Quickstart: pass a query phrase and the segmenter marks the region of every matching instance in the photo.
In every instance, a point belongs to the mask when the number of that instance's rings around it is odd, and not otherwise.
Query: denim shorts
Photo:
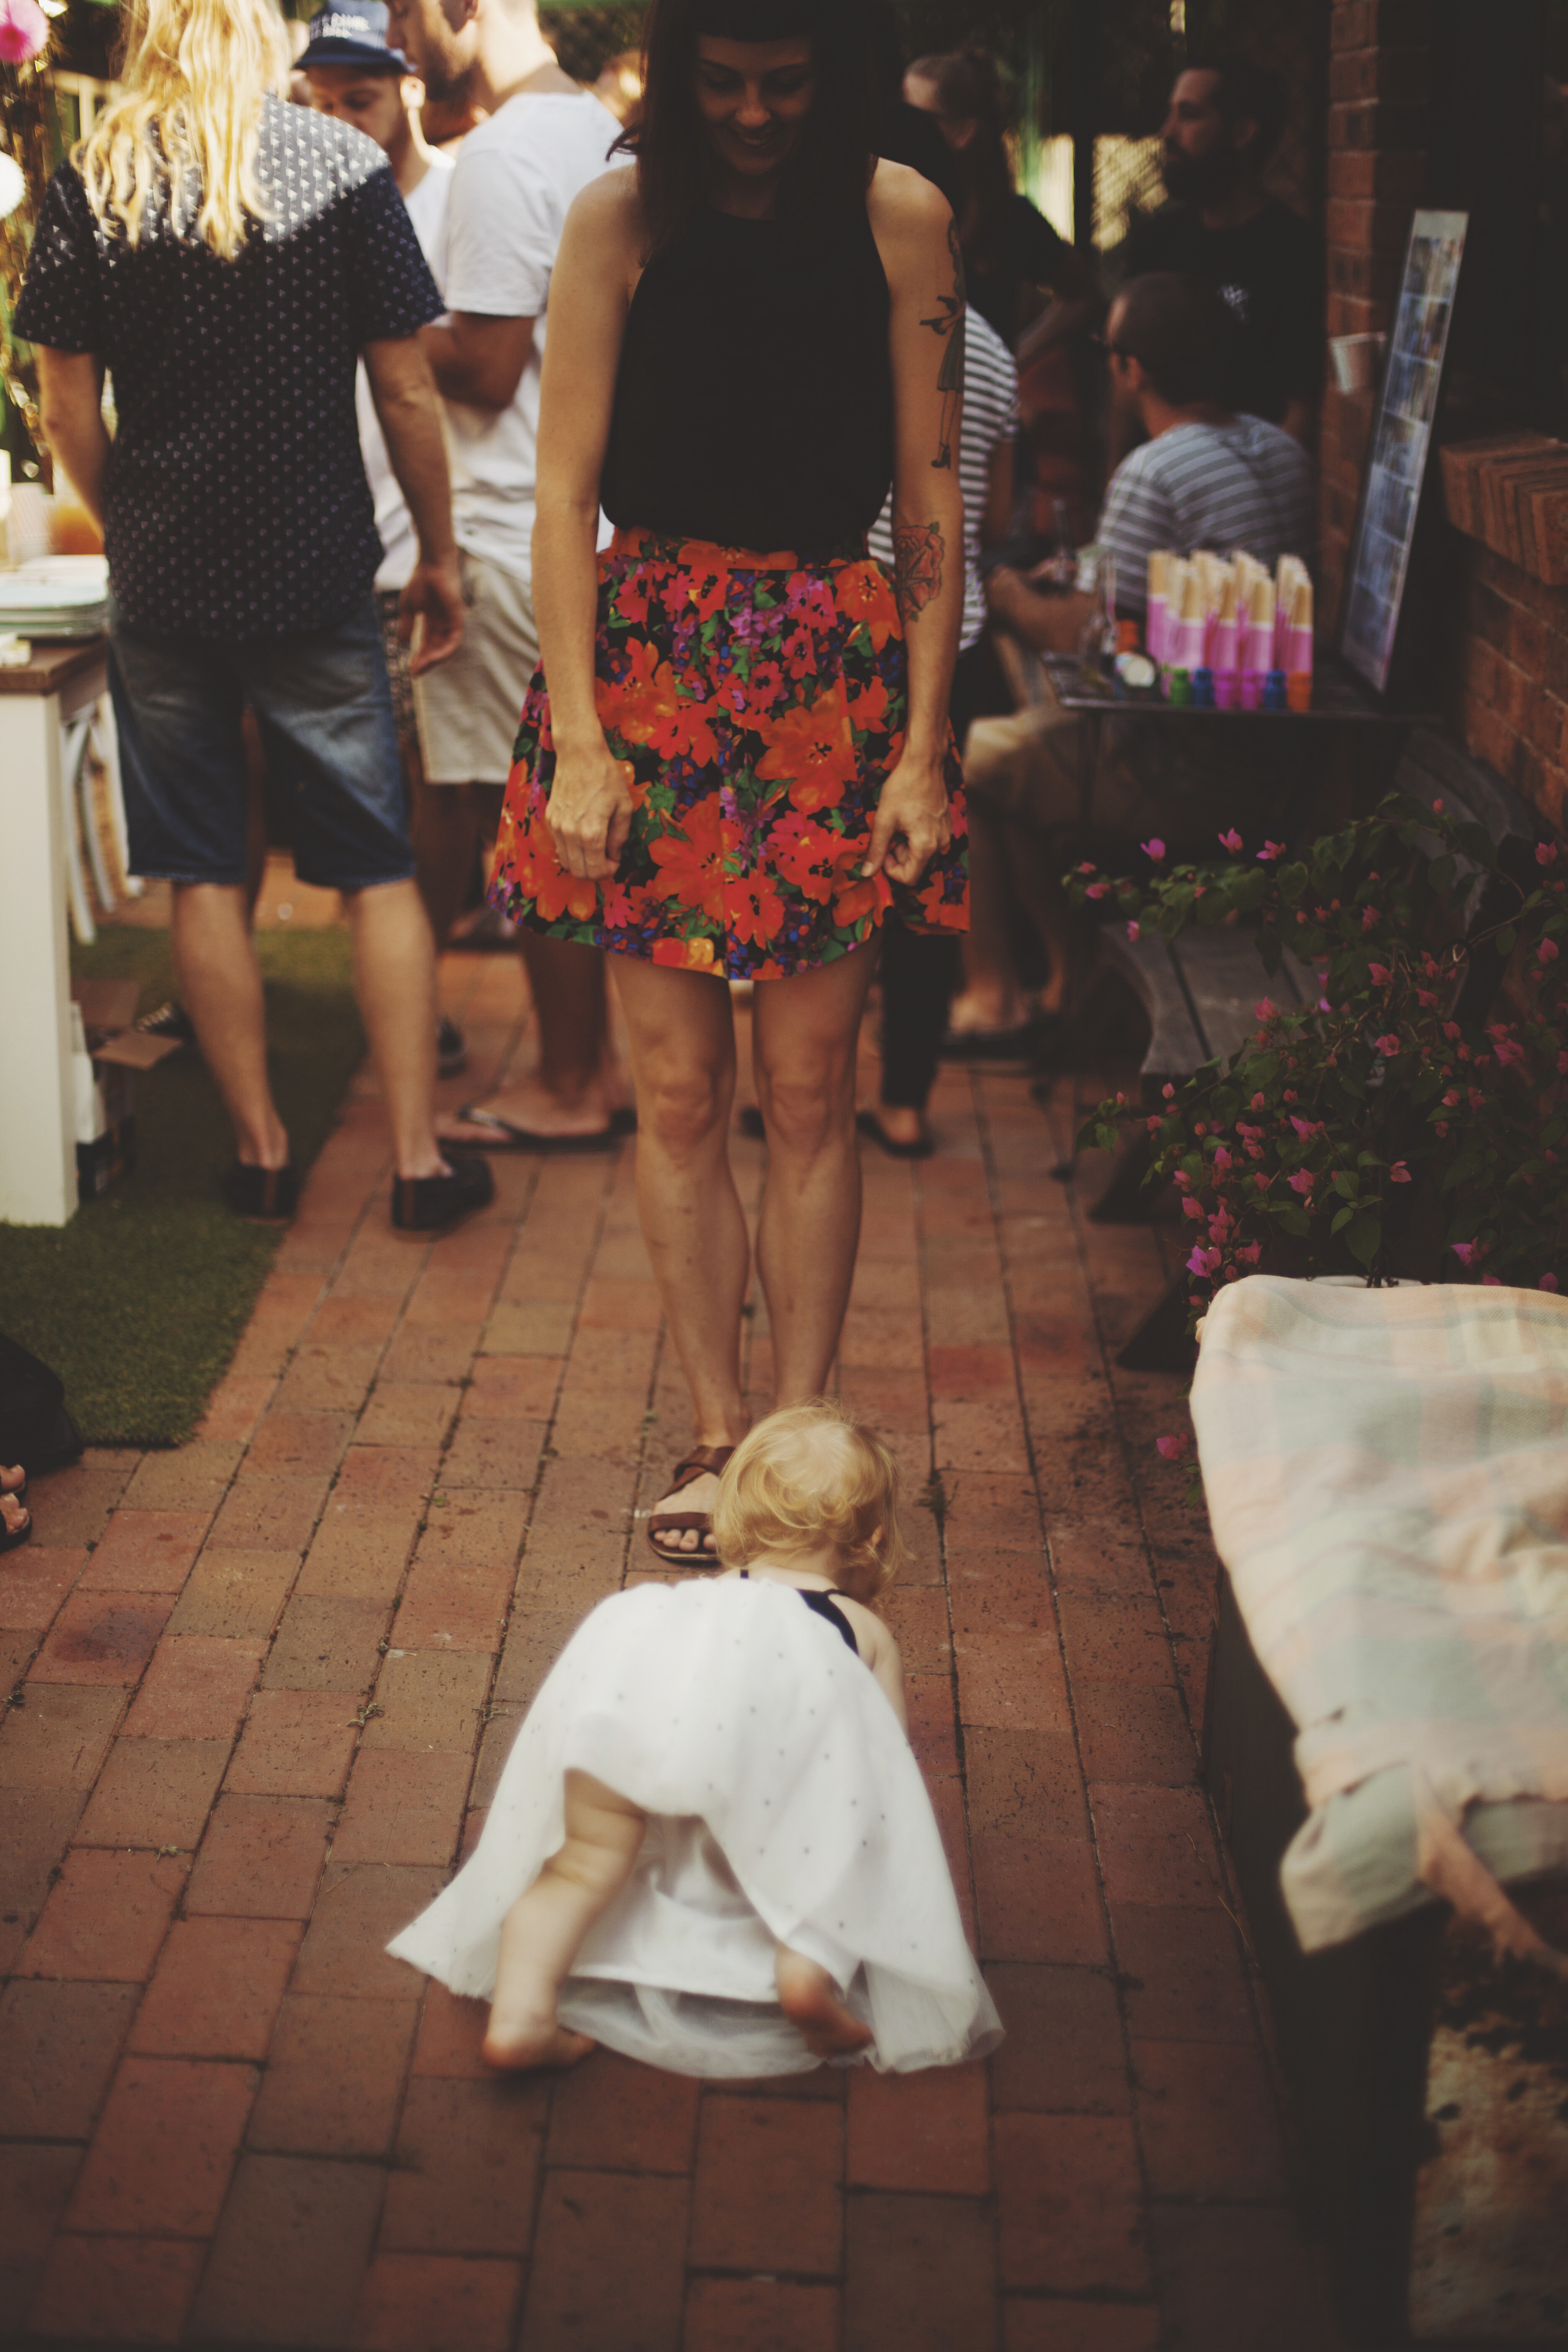
[[[367,592],[340,621],[307,633],[230,642],[142,633],[112,613],[108,667],[117,721],[132,873],[181,884],[243,885],[247,878],[248,791],[241,719],[247,704],[256,712],[302,882],[349,892],[411,877],[415,868],[408,843],[406,794],[380,625],[373,596]]]

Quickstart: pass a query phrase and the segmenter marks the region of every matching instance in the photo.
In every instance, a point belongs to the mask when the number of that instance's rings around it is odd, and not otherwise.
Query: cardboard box
[[[73,1071],[79,1199],[92,1199],[135,1168],[136,1128],[133,1072],[152,1068],[179,1048],[178,1041],[144,1036],[132,1027],[141,994],[137,982],[75,982],[72,986]]]

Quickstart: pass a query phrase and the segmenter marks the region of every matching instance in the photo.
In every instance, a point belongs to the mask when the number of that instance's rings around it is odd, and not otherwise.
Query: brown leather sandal
[[[706,1512],[666,1513],[652,1514],[647,1526],[647,1539],[658,1556],[665,1564],[718,1566],[717,1552],[705,1550],[700,1544],[693,1550],[665,1549],[658,1538],[697,1529],[700,1536],[712,1533],[711,1515]],[[702,1445],[695,1447],[675,1465],[670,1492],[677,1494],[704,1474],[721,1474],[735,1449],[731,1445]]]

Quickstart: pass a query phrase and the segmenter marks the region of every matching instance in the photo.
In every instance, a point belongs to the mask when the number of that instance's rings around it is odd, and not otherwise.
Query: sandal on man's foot
[[[279,1224],[289,1222],[297,1212],[300,1182],[299,1172],[292,1163],[279,1169],[266,1169],[236,1161],[226,1170],[221,1181],[225,1199],[235,1213],[251,1223]]]
[[[21,1525],[15,1527],[0,1513],[0,1553],[5,1552],[26,1540],[32,1535],[34,1524],[31,1512],[24,1512]],[[15,1494],[6,1496],[8,1500],[15,1501]]]
[[[647,1523],[647,1539],[658,1558],[667,1564],[678,1566],[700,1565],[718,1566],[717,1551],[704,1549],[703,1538],[712,1534],[711,1515],[706,1512],[653,1513]],[[735,1448],[731,1445],[697,1445],[676,1465],[668,1492],[674,1496],[705,1474],[721,1474]],[[696,1549],[667,1548],[659,1537],[677,1537],[695,1529],[699,1538]]]
[[[494,1197],[494,1177],[487,1162],[479,1158],[454,1157],[449,1171],[419,1179],[395,1177],[392,1198],[392,1222],[396,1230],[429,1234],[440,1231],[474,1211],[489,1205]]]

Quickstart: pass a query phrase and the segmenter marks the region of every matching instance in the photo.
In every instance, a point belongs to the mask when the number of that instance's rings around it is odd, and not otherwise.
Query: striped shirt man
[[[980,567],[982,529],[989,491],[992,463],[996,449],[1013,440],[1017,429],[1017,369],[1010,351],[990,324],[971,306],[966,316],[963,404],[960,438],[959,468],[964,509],[964,596],[960,651],[968,651],[980,638],[987,619]],[[869,552],[891,569],[893,562],[890,498],[868,535]]]
[[[1103,553],[1116,561],[1116,606],[1125,614],[1142,615],[1147,607],[1147,556],[1160,548],[1185,556],[1203,547],[1226,557],[1239,548],[1272,570],[1283,551],[1309,556],[1316,540],[1312,465],[1308,453],[1288,433],[1255,416],[1238,415],[1226,424],[1188,423],[1176,425],[1132,451],[1118,468],[1107,490],[1096,539]]]

